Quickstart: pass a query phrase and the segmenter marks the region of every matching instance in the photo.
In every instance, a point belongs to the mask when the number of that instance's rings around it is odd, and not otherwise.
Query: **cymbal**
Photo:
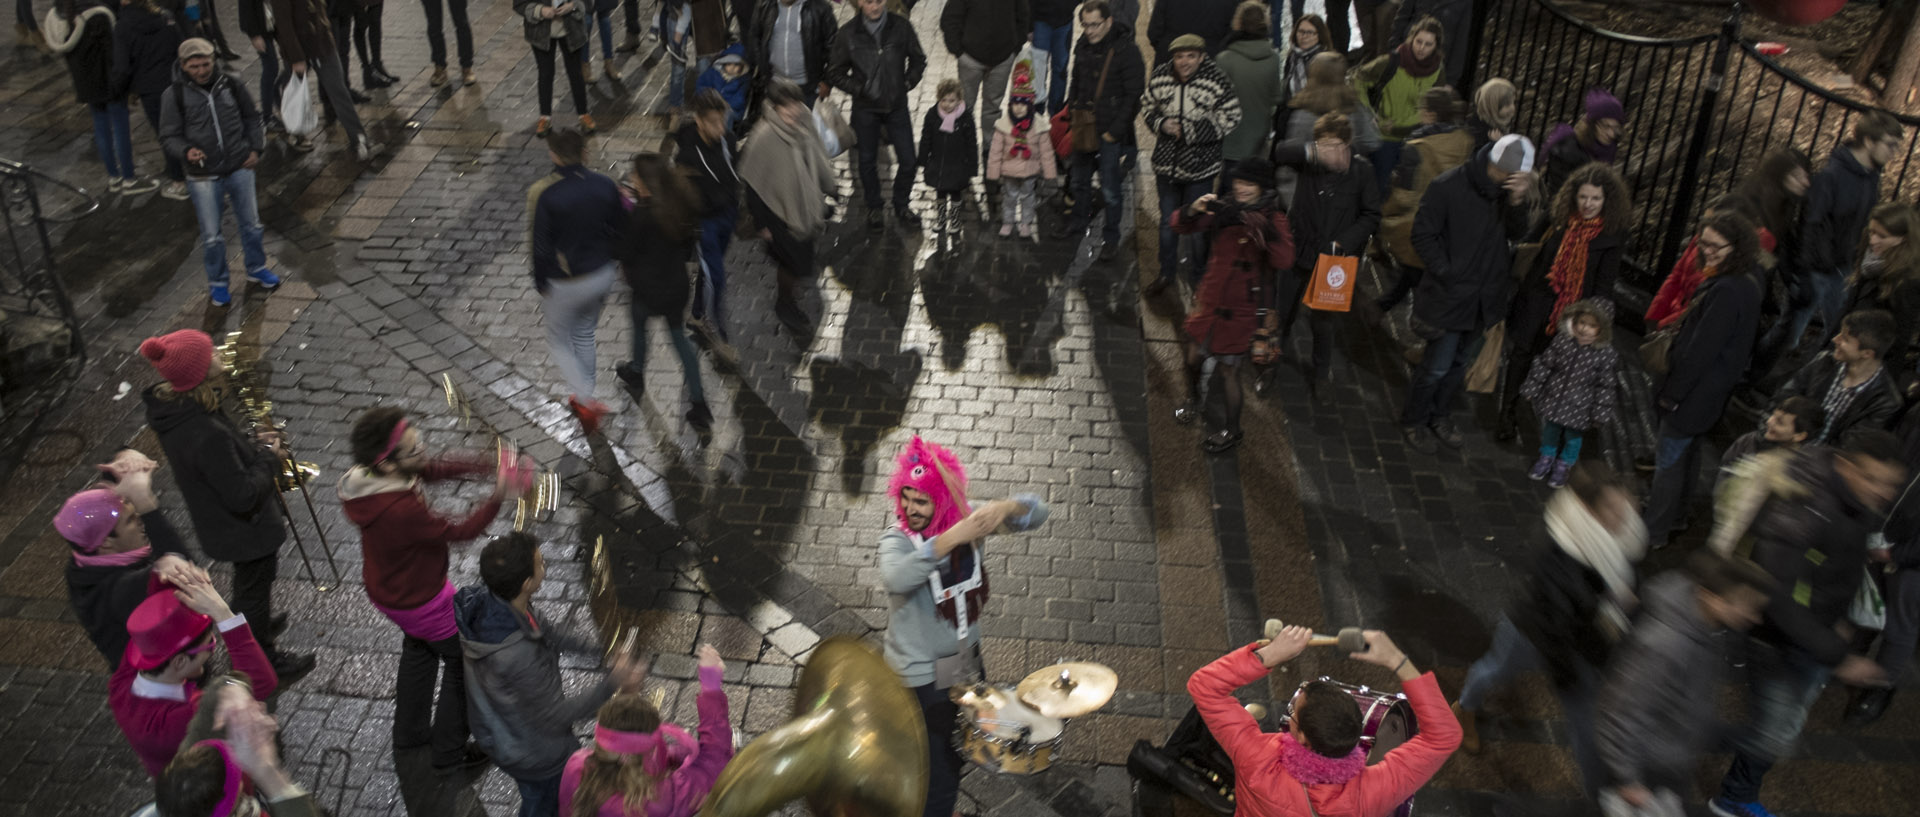
[[[1017,688],[1018,698],[1046,717],[1071,718],[1089,714],[1103,707],[1117,690],[1117,674],[1107,666],[1090,662],[1066,662],[1046,667],[1031,674],[1020,682]]]

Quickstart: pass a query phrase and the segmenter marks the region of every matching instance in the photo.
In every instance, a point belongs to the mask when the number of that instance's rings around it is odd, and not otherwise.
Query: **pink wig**
[[[933,500],[934,512],[927,528],[921,532],[925,537],[937,536],[959,522],[971,510],[966,498],[966,474],[956,455],[940,445],[927,442],[916,434],[904,448],[897,460],[897,467],[890,481],[888,493],[896,502],[896,516],[902,528],[910,530],[902,496],[903,488],[912,488],[928,495]]]

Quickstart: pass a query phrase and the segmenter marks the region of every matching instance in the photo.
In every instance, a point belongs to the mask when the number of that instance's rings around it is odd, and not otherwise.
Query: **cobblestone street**
[[[655,324],[644,393],[629,392],[611,372],[632,343],[626,287],[617,286],[599,323],[599,397],[613,407],[600,435],[586,436],[566,409],[528,272],[526,189],[552,166],[533,130],[536,69],[508,0],[470,0],[479,84],[432,87],[419,4],[386,4],[385,62],[402,80],[360,109],[384,151],[363,165],[331,128],[309,154],[272,139],[258,171],[268,250],[285,284],[270,293],[236,284],[231,308],[208,306],[193,212],[185,202],[105,194],[88,120],[60,60],[19,45],[0,47],[0,155],[104,198],[100,211],[55,228],[60,272],[82,318],[89,360],[0,473],[0,815],[118,817],[153,799],[153,789],[106,707],[107,669],[75,620],[62,577],[68,551],[47,520],[117,447],[161,456],[138,397],[157,378],[135,350],[142,338],[185,327],[258,338],[275,413],[322,475],[310,493],[319,531],[289,493],[317,578],[290,542],[281,554],[275,604],[293,616],[281,644],[318,655],[318,669],[274,698],[292,773],[339,816],[514,814],[514,782],[496,769],[475,779],[441,778],[390,746],[397,629],[366,600],[356,534],[335,494],[352,419],[370,405],[404,406],[433,450],[490,448],[494,431],[561,475],[561,509],[532,525],[548,560],[541,612],[597,643],[628,627],[651,654],[664,717],[694,723],[695,645],[712,642],[726,659],[731,716],[743,742],[788,720],[797,674],[821,639],[846,633],[879,644],[889,605],[876,564],[876,539],[894,517],[885,489],[895,453],[915,433],[953,448],[967,465],[975,499],[1032,490],[1050,502],[1053,518],[1035,534],[995,536],[984,549],[994,592],[982,625],[988,678],[1007,685],[1057,660],[1095,660],[1118,671],[1120,692],[1102,712],[1069,723],[1062,762],[1031,779],[969,771],[959,810],[988,817],[1122,817],[1133,813],[1126,757],[1137,739],[1160,743],[1189,708],[1187,677],[1276,617],[1331,632],[1351,623],[1383,628],[1455,695],[1542,536],[1542,484],[1527,481],[1525,443],[1494,444],[1481,422],[1462,451],[1426,456],[1407,450],[1394,418],[1408,378],[1397,332],[1344,323],[1330,398],[1316,405],[1304,387],[1305,331],[1296,334],[1272,397],[1247,400],[1247,440],[1229,456],[1209,456],[1171,411],[1184,398],[1176,296],[1141,297],[1158,251],[1151,168],[1138,167],[1117,259],[1098,261],[1099,232],[1077,242],[999,238],[979,216],[990,200],[976,181],[963,238],[941,253],[924,233],[894,228],[872,238],[855,196],[819,243],[822,274],[802,304],[820,328],[798,339],[774,317],[775,266],[757,236],[736,238],[729,253],[728,322],[740,356],[735,366],[701,354],[713,431],[692,428],[676,356]],[[1418,797],[1418,815],[1584,814],[1564,724],[1546,681],[1534,676],[1481,719],[1486,752],[1456,756]],[[1904,699],[1867,730],[1843,730],[1837,687],[1816,705],[1797,755],[1768,776],[1768,801],[1797,817],[1904,814],[1920,797],[1920,701]],[[643,67],[644,53],[618,56],[626,80],[594,83],[590,165],[604,169],[663,143],[666,66]],[[1394,689],[1388,672],[1314,651],[1246,692],[1267,703],[1318,674]],[[913,98],[916,124],[956,62],[939,43],[940,0],[923,0],[911,16],[932,61]],[[1649,439],[1642,419],[1605,434],[1608,457],[1623,466]],[[485,496],[481,484],[434,489],[437,506],[458,511]],[[135,124],[136,165],[146,174],[161,167],[155,138]],[[564,666],[574,688],[596,676],[600,656],[572,656]],[[164,466],[161,503],[181,531],[192,530]],[[455,551],[453,583],[477,583],[476,547]],[[76,209],[84,199],[50,183],[39,188],[49,211]],[[855,191],[850,152],[835,162],[843,194]],[[447,404],[448,380],[471,401],[471,418]],[[1653,559],[1676,565],[1703,530]],[[339,562],[336,584],[316,542],[323,532]],[[232,68],[258,89],[251,50]],[[1696,777],[1715,782],[1727,758],[1716,754]],[[1041,234],[1061,215],[1055,202],[1042,202]],[[933,194],[921,185],[915,206],[930,213]]]

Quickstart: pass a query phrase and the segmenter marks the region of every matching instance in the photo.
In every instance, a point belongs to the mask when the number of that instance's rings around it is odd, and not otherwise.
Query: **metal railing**
[[[1606,30],[1573,16],[1550,0],[1491,0],[1480,7],[1481,42],[1473,74],[1479,78],[1506,77],[1522,91],[1516,132],[1543,139],[1556,122],[1571,122],[1578,118],[1586,90],[1603,86],[1621,99],[1629,116],[1620,138],[1620,171],[1633,190],[1637,221],[1628,245],[1623,280],[1634,288],[1652,292],[1671,268],[1700,209],[1714,195],[1728,191],[1775,146],[1799,147],[1819,167],[1858,117],[1876,109],[1824,88],[1762,54],[1739,34],[1743,8],[1738,3],[1718,32],[1679,38],[1651,38]],[[1920,183],[1913,156],[1920,138],[1920,118],[1898,116],[1907,129],[1904,149],[1883,172],[1883,198],[1912,198]]]
[[[49,392],[61,391],[72,379],[54,376],[86,360],[79,319],[57,273],[55,253],[48,229],[49,223],[63,223],[92,212],[99,204],[80,191],[88,205],[73,212],[52,216],[44,212],[36,181],[45,177],[22,164],[0,159],[0,223],[4,223],[4,238],[0,240],[0,341],[8,354],[0,363],[0,442],[8,442],[23,422],[32,420],[35,406],[47,401]],[[16,338],[29,335],[50,339],[46,344],[23,345]]]

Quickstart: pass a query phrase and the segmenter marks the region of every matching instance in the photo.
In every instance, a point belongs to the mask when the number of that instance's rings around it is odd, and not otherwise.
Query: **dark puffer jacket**
[[[919,84],[927,64],[926,56],[911,24],[905,17],[889,12],[884,16],[878,41],[867,28],[864,17],[858,14],[840,29],[833,41],[827,76],[829,85],[851,95],[855,108],[889,111],[908,106],[907,92]]]
[[[948,51],[956,56],[965,55],[985,65],[997,65],[1011,56],[1032,37],[1033,20],[1028,0],[948,0],[941,13],[940,26],[943,42]]]
[[[924,170],[924,178],[928,186],[939,192],[964,190],[979,173],[980,149],[972,110],[957,116],[953,132],[941,131],[942,116],[936,104],[925,114],[919,149],[918,163]]]
[[[1613,415],[1619,357],[1611,342],[1611,319],[1586,301],[1572,303],[1564,310],[1558,331],[1545,351],[1534,358],[1519,393],[1529,400],[1539,418],[1572,429],[1595,430]],[[1582,346],[1574,337],[1572,325],[1581,316],[1591,316],[1600,323],[1599,337],[1590,345]]]
[[[613,241],[613,252],[633,293],[653,314],[664,316],[670,325],[680,326],[691,293],[691,283],[686,269],[695,245],[696,235],[692,233],[675,237],[667,237],[649,199],[634,205],[627,227]]]
[[[559,666],[560,651],[589,652],[585,645],[565,643],[535,611],[532,624],[508,603],[483,586],[463,588],[454,596],[456,622],[461,640],[470,726],[476,742],[503,772],[517,779],[557,778],[580,743],[573,733],[573,723],[590,719],[615,690],[611,681],[604,677],[580,695],[565,697]]]
[[[1894,372],[1883,366],[1862,393],[1855,395],[1838,416],[1828,418],[1829,433],[1822,440],[1817,433],[1808,442],[1839,442],[1848,431],[1859,428],[1886,430],[1905,407],[1906,400]],[[1798,370],[1776,396],[1780,401],[1792,396],[1804,396],[1823,403],[1836,381],[1842,376],[1842,369],[1829,352],[1823,352]]]
[[[1752,559],[1777,579],[1782,591],[1774,596],[1753,636],[1769,643],[1797,648],[1828,667],[1839,664],[1849,652],[1849,642],[1836,632],[1834,625],[1846,616],[1864,573],[1867,536],[1883,527],[1883,515],[1863,506],[1835,469],[1835,450],[1822,446],[1806,446],[1786,465],[1788,478],[1800,490],[1785,492],[1777,489],[1748,529],[1754,534]]]
[[[151,387],[143,394],[148,422],[156,432],[194,525],[202,552],[213,559],[230,562],[249,561],[276,554],[287,536],[274,480],[281,465],[270,451],[243,435],[222,412],[206,410],[189,396],[161,399]]]
[[[1321,254],[1331,253],[1336,242],[1342,255],[1358,255],[1380,223],[1382,202],[1372,166],[1363,156],[1353,156],[1346,172],[1337,174],[1307,158],[1309,143],[1290,143],[1275,147],[1273,153],[1275,165],[1297,168],[1300,174],[1293,191],[1289,214],[1296,251],[1295,269],[1313,271]]]
[[[140,2],[122,7],[120,16],[114,27],[112,85],[115,98],[124,98],[127,94],[142,95],[162,92],[171,84],[178,59],[178,47],[185,37],[166,12],[153,10]]]
[[[1116,17],[1106,36],[1096,44],[1083,35],[1074,48],[1068,98],[1069,107],[1094,110],[1096,125],[1103,135],[1112,137],[1117,145],[1134,145],[1137,140],[1134,124],[1144,87],[1146,67],[1130,26]],[[1105,83],[1100,82],[1103,69],[1106,73]]]
[[[1662,420],[1674,433],[1688,436],[1706,433],[1720,420],[1728,398],[1749,364],[1760,317],[1762,295],[1757,268],[1744,274],[1732,273],[1709,278],[1697,289],[1693,305],[1682,319],[1669,355],[1669,373],[1655,385],[1656,408]]]
[[[176,68],[176,81],[162,96],[160,136],[166,154],[181,162],[190,178],[220,178],[242,169],[250,154],[264,152],[265,144],[260,112],[242,83],[235,78],[216,71],[205,86],[195,82]],[[205,153],[204,161],[198,164],[188,161],[186,154],[190,148],[198,148]]]
[[[115,50],[115,19],[113,11],[103,5],[84,9],[73,22],[62,19],[57,11],[49,14],[42,28],[50,48],[65,58],[78,101],[90,105],[103,105],[120,98],[113,95],[112,72]]]
[[[1506,192],[1488,177],[1491,147],[1476,152],[1465,164],[1436,176],[1422,197],[1410,235],[1414,249],[1426,263],[1426,272],[1417,289],[1413,317],[1431,329],[1443,331],[1480,331],[1505,317],[1511,288],[1512,243],[1528,234],[1536,214],[1529,205],[1511,203]]]
[[[1172,41],[1183,34],[1196,34],[1204,39],[1207,54],[1218,53],[1232,29],[1232,24],[1238,0],[1186,0],[1182,2],[1156,2],[1147,29],[1148,41],[1156,51],[1156,66],[1169,61]]]

